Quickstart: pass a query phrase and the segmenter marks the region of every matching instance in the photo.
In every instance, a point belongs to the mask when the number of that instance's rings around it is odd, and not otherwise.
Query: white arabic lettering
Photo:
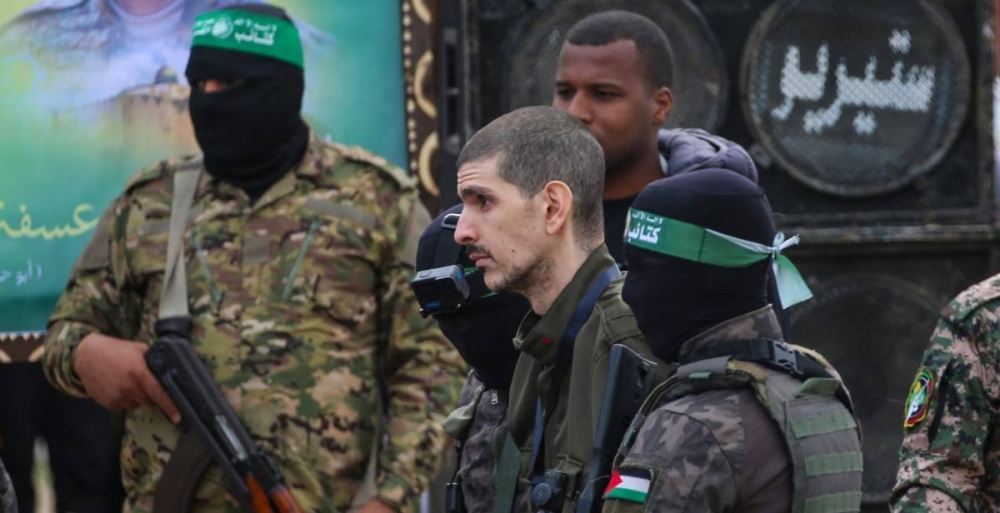
[[[8,282],[13,276],[15,286],[21,287],[34,279],[36,281],[41,280],[43,274],[42,267],[29,259],[26,268],[14,271],[8,270],[0,270],[0,283]]]
[[[642,228],[642,233],[638,235],[639,240],[652,244],[657,244],[659,241],[659,234],[662,228],[655,228],[650,226],[646,226]]]
[[[894,110],[901,112],[928,112],[934,91],[936,72],[935,66],[912,65],[905,71],[903,61],[895,61],[890,78],[882,81],[875,77],[879,59],[870,55],[863,77],[848,76],[847,65],[842,58],[835,71],[836,98],[828,107],[808,110],[803,117],[803,128],[806,133],[819,134],[839,121],[846,106],[863,108],[855,116],[852,125],[858,135],[873,135],[878,125],[875,113],[868,109]],[[816,52],[816,73],[802,72],[800,58],[800,47],[790,44],[785,56],[780,85],[783,102],[771,112],[772,117],[780,121],[787,120],[797,100],[818,101],[825,94],[829,68],[829,53],[828,44],[824,42]],[[888,44],[894,53],[907,55],[912,47],[911,36],[907,30],[893,30]]]
[[[628,229],[626,235],[629,240],[634,240],[639,238],[641,231],[640,227],[637,223],[635,226]]]
[[[911,37],[909,31],[905,30],[893,30],[889,41],[889,45],[893,52],[893,53],[904,54],[902,55],[908,54],[911,48]]]
[[[785,99],[782,105],[772,111],[772,116],[783,121],[787,119],[793,109],[795,100],[803,100],[816,101],[822,98],[825,91],[827,77],[829,66],[829,57],[828,46],[825,42],[817,51],[816,58],[817,73],[806,73],[801,71],[799,47],[791,45],[786,53],[780,86],[781,92]]]
[[[275,43],[275,37],[277,30],[277,25],[273,24],[261,24],[242,19],[237,21],[236,25],[242,28],[246,32],[235,32],[234,39],[238,42],[249,42],[265,46],[273,46]]]

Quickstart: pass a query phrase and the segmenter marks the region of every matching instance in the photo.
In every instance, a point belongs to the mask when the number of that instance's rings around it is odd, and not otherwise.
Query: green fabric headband
[[[193,33],[192,47],[211,47],[254,54],[284,61],[303,68],[303,51],[298,30],[291,22],[283,19],[252,12],[230,9],[203,14],[197,17],[192,29]]]
[[[780,299],[784,308],[811,298],[812,294],[799,272],[788,258],[780,253],[785,249],[799,243],[798,235],[786,240],[783,233],[777,233],[772,247],[734,237],[695,225],[635,209],[630,209],[625,238],[626,244],[677,258],[720,267],[745,267],[771,257]]]

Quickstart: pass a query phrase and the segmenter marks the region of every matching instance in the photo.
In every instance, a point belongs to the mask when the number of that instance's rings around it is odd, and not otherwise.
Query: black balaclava
[[[512,343],[521,322],[530,309],[530,304],[523,296],[510,293],[492,294],[485,285],[482,272],[472,272],[466,275],[470,285],[470,302],[457,311],[434,315],[442,331],[464,359],[475,371],[480,380],[490,389],[507,390],[510,385],[519,353]],[[421,271],[440,266],[435,262],[440,237],[453,237],[454,232],[441,226],[444,216],[451,213],[461,213],[463,205],[458,205],[447,210],[437,217],[425,231],[419,242],[417,256],[417,270]],[[475,269],[474,263],[467,256],[466,249],[462,246],[457,262],[451,262],[467,269]]]
[[[219,47],[199,45],[196,35],[186,72],[187,78],[192,85],[207,79],[244,80],[242,83],[220,92],[206,93],[193,86],[189,107],[196,138],[204,154],[205,169],[215,178],[243,189],[254,202],[303,158],[309,139],[309,130],[300,115],[304,90],[304,71],[301,65],[262,54]],[[204,14],[197,19],[222,13],[243,11],[291,22],[284,10],[270,5],[236,5],[226,10]],[[301,45],[295,32],[295,41],[301,55]]]
[[[742,268],[714,266],[665,255],[627,243],[625,249],[629,270],[624,283],[623,299],[634,311],[638,325],[655,355],[667,361],[676,361],[681,342],[723,321],[762,308],[768,304],[768,277],[770,258]],[[755,183],[731,171],[720,169],[709,169],[659,180],[648,185],[634,201],[633,209],[689,223],[749,241],[771,246],[776,233],[770,208],[764,193]]]

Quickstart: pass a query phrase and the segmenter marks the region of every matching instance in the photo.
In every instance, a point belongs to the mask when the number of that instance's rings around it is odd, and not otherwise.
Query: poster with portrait
[[[235,0],[4,0],[0,5],[0,120],[4,135],[0,139],[0,337],[41,332],[66,282],[71,266],[90,237],[104,207],[122,191],[130,175],[160,160],[198,151],[187,111],[188,86],[185,76],[193,18],[205,11],[230,5]],[[303,115],[318,136],[342,143],[360,145],[405,168],[407,156],[399,0],[378,0],[359,2],[321,2],[306,0],[272,0],[290,13],[301,33],[305,50],[306,86]]]

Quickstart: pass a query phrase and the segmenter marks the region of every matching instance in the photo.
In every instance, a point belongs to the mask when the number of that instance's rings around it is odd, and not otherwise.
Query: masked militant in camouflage
[[[759,512],[860,511],[863,462],[859,424],[853,414],[850,398],[838,374],[817,354],[785,343],[777,316],[768,300],[769,270],[773,267],[783,305],[807,299],[811,294],[789,260],[781,254],[784,238],[775,231],[770,208],[762,190],[749,180],[727,170],[711,169],[652,182],[633,202],[625,238],[625,254],[630,267],[622,293],[652,351],[662,360],[680,362],[674,375],[650,394],[624,440],[605,494],[604,512]]]
[[[74,395],[100,395],[103,368],[92,363],[107,347],[143,347],[153,342],[164,278],[175,172],[201,169],[183,239],[191,343],[255,442],[272,455],[299,505],[306,511],[347,511],[356,498],[370,458],[378,459],[373,510],[417,512],[417,499],[436,470],[445,439],[441,423],[455,403],[462,373],[460,359],[432,322],[422,318],[410,287],[418,239],[429,221],[413,180],[378,156],[316,139],[301,119],[302,67],[295,28],[279,8],[251,6],[226,12],[227,17],[277,25],[276,38],[285,38],[272,50],[219,48],[196,41],[186,75],[194,85],[190,111],[203,156],[162,162],[135,175],[123,192],[106,210],[49,322],[43,363],[47,377],[59,388]],[[104,404],[127,410],[121,456],[127,511],[150,512],[159,481],[176,446],[180,430],[155,407],[104,398]],[[191,511],[235,511],[238,504],[226,493],[219,468],[212,466],[195,490]],[[374,434],[383,417],[379,409],[380,386],[387,390],[385,440],[377,454],[372,453]],[[127,356],[122,353],[102,360],[108,368]]]

